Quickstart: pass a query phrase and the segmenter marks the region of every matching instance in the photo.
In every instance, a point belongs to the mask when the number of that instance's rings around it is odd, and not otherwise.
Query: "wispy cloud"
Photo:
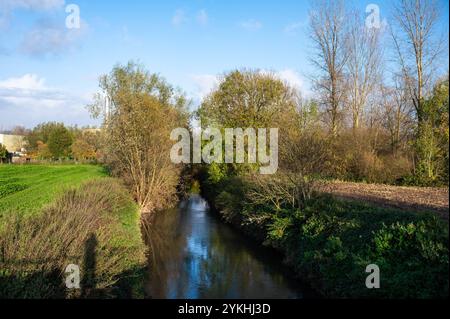
[[[184,24],[189,23],[196,22],[200,25],[202,26],[206,26],[208,24],[209,18],[207,11],[204,9],[198,11],[196,15],[191,15],[187,13],[183,10],[182,9],[177,9],[172,17],[171,22],[172,26],[178,27]]]
[[[295,22],[288,25],[284,28],[284,33],[288,34],[289,35],[296,35],[300,30],[306,26],[307,26],[307,24],[306,22],[298,21],[300,22]]]
[[[240,26],[245,29],[249,31],[256,31],[262,28],[263,26],[261,22],[257,20],[253,19],[251,19],[240,23]]]
[[[276,76],[278,77],[285,82],[290,86],[295,89],[302,90],[304,86],[304,82],[302,78],[299,73],[291,69],[287,69],[276,72]]]
[[[187,21],[186,15],[184,11],[180,9],[178,9],[173,16],[171,21],[172,25],[176,26],[180,26],[181,25]]]
[[[31,10],[52,10],[50,9],[61,8],[65,4],[65,0],[2,0],[0,3],[0,10],[28,9]]]
[[[143,42],[142,41],[139,37],[135,36],[129,31],[128,26],[124,25],[121,29],[120,36],[121,41],[126,44],[136,46],[142,46]]]
[[[56,22],[54,13],[63,14],[65,2],[64,0],[0,0],[0,29],[4,28],[8,29],[11,22],[15,22],[10,18],[14,17],[14,12],[20,10],[26,10],[36,12],[37,19],[32,26],[21,35],[22,39],[18,47],[4,47],[0,48],[0,55],[4,55],[17,50],[27,55],[38,57],[50,55],[58,55],[71,50],[78,44],[78,40],[85,33],[88,28],[87,23],[81,19],[81,27],[72,29],[66,28],[65,24],[60,21]]]
[[[298,72],[293,69],[288,68],[278,71],[271,71],[263,69],[259,71],[262,74],[271,74],[276,78],[282,81],[292,88],[297,90],[303,94],[304,96],[308,96],[311,92],[310,92],[304,79]],[[217,88],[220,82],[221,77],[216,75],[208,74],[198,74],[196,75],[192,75],[190,76],[194,84],[196,89],[193,93],[193,98],[201,101],[210,94],[213,90]]]
[[[203,26],[208,24],[208,15],[206,11],[207,10],[201,9],[203,10],[200,10],[197,16],[197,21],[200,25],[204,25]]]
[[[11,15],[14,10],[19,10],[44,11],[48,11],[53,10],[60,9],[64,6],[65,2],[64,0],[0,0],[0,27],[4,27],[8,25],[10,21]]]
[[[306,82],[303,76],[293,69],[287,69],[281,70],[274,73],[275,77],[279,78],[281,80],[291,87],[299,91],[305,97],[309,97],[313,94],[312,93],[308,85],[308,84],[307,80]]]
[[[71,124],[75,121],[81,124],[88,124],[93,122],[84,106],[90,102],[84,94],[72,94],[63,90],[47,86],[45,79],[35,74],[26,74],[20,77],[10,78],[4,80],[0,80],[0,111],[2,115],[0,121],[0,126],[9,126],[18,124],[30,127],[35,125],[43,121],[62,121]]]
[[[44,89],[44,87],[45,79],[40,78],[35,74],[25,74],[24,76],[17,78],[11,78],[1,81],[0,82],[0,89],[12,89],[33,90],[40,90]]]
[[[70,51],[77,45],[77,41],[84,35],[88,27],[84,21],[81,21],[81,29],[68,29],[63,25],[55,23],[49,20],[38,20],[32,28],[32,29],[25,34],[20,46],[20,51],[28,55],[38,57],[50,55],[58,55]]]
[[[195,84],[196,90],[194,93],[194,98],[199,100],[203,100],[214,88],[218,85],[219,81],[218,77],[216,75],[206,74],[201,74],[199,75],[191,75],[191,78]]]

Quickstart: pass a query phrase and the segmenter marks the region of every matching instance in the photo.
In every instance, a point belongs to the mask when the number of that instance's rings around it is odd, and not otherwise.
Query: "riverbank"
[[[201,180],[202,194],[223,218],[249,236],[268,246],[273,247],[283,253],[285,262],[293,269],[299,278],[308,283],[323,296],[329,298],[444,298],[448,296],[448,224],[440,218],[428,213],[408,212],[369,205],[364,203],[341,200],[328,195],[321,195],[313,200],[303,209],[294,209],[286,207],[279,209],[269,203],[256,205],[250,203],[246,197],[246,185],[244,180],[237,176],[216,181],[206,178]],[[378,264],[381,274],[381,289],[366,289],[365,280],[369,274],[364,271],[369,264]]]
[[[0,298],[144,298],[143,280],[145,273],[145,246],[141,238],[140,227],[140,216],[137,206],[121,182],[106,175],[102,167],[84,165],[58,167],[48,166],[0,166],[0,177],[3,189],[9,189],[10,193],[0,196],[1,211],[0,258]],[[71,264],[77,266],[81,276],[80,289],[68,289],[65,283],[67,276],[66,267]],[[34,197],[36,201],[36,206],[32,205]],[[22,189],[13,185],[23,185]]]

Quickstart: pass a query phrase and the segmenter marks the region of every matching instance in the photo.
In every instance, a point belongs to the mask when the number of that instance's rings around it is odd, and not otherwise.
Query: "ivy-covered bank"
[[[284,254],[286,263],[293,268],[298,276],[325,297],[338,298],[448,298],[449,270],[448,243],[448,223],[429,213],[420,213],[406,212],[372,206],[361,203],[344,201],[329,196],[319,195],[310,200],[300,209],[294,209],[286,205],[275,207],[270,201],[254,204],[248,197],[248,191],[251,187],[245,177],[212,176],[211,172],[203,171],[199,176],[202,193],[213,209],[221,215],[224,219],[263,244],[275,248]],[[376,264],[380,268],[381,289],[367,289],[365,282],[368,275],[365,268],[370,264]]]

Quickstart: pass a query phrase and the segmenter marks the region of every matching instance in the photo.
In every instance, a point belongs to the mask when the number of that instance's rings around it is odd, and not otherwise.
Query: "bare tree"
[[[347,61],[346,39],[347,27],[346,23],[344,2],[341,0],[321,0],[314,2],[310,14],[310,20],[311,38],[314,44],[315,50],[315,54],[311,61],[322,75],[317,78],[313,79],[315,89],[318,91],[321,97],[321,102],[325,107],[325,111],[329,118],[330,131],[333,136],[337,135],[343,101],[345,97],[344,72],[344,68]]]
[[[380,67],[382,59],[382,52],[380,45],[381,29],[373,27],[369,28],[366,27],[362,16],[355,9],[349,17],[350,25],[347,45],[348,55],[348,60],[346,65],[346,69],[348,84],[348,96],[347,100],[351,113],[353,129],[359,129],[362,116],[369,96],[377,84],[380,77]]]
[[[401,68],[401,72],[406,81],[408,92],[415,109],[419,126],[425,118],[424,109],[424,99],[426,96],[426,90],[432,87],[432,79],[435,74],[436,61],[442,52],[443,44],[442,37],[437,37],[435,31],[439,18],[439,8],[436,0],[400,0],[394,11],[394,16],[396,23],[396,27],[391,29],[391,33]]]
[[[404,145],[410,136],[413,128],[413,107],[407,91],[406,85],[402,77],[396,77],[394,81],[396,86],[390,87],[383,85],[380,86],[383,121],[383,125],[389,133],[390,139],[391,149],[394,155],[396,154],[402,145]]]

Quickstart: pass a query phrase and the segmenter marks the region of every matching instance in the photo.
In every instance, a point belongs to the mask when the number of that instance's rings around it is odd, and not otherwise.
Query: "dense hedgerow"
[[[448,271],[449,263],[448,250],[448,223],[431,214],[407,212],[375,207],[361,203],[339,200],[328,195],[318,195],[306,204],[304,208],[276,207],[269,202],[256,205],[251,203],[246,196],[249,186],[244,177],[231,177],[215,182],[207,178],[202,181],[202,193],[225,219],[260,241],[283,252],[287,263],[293,268],[301,279],[307,282],[323,295],[328,297],[349,298],[447,298],[449,280]],[[376,264],[380,267],[381,289],[367,289],[365,283],[366,278],[369,274],[364,271],[369,264]]]

